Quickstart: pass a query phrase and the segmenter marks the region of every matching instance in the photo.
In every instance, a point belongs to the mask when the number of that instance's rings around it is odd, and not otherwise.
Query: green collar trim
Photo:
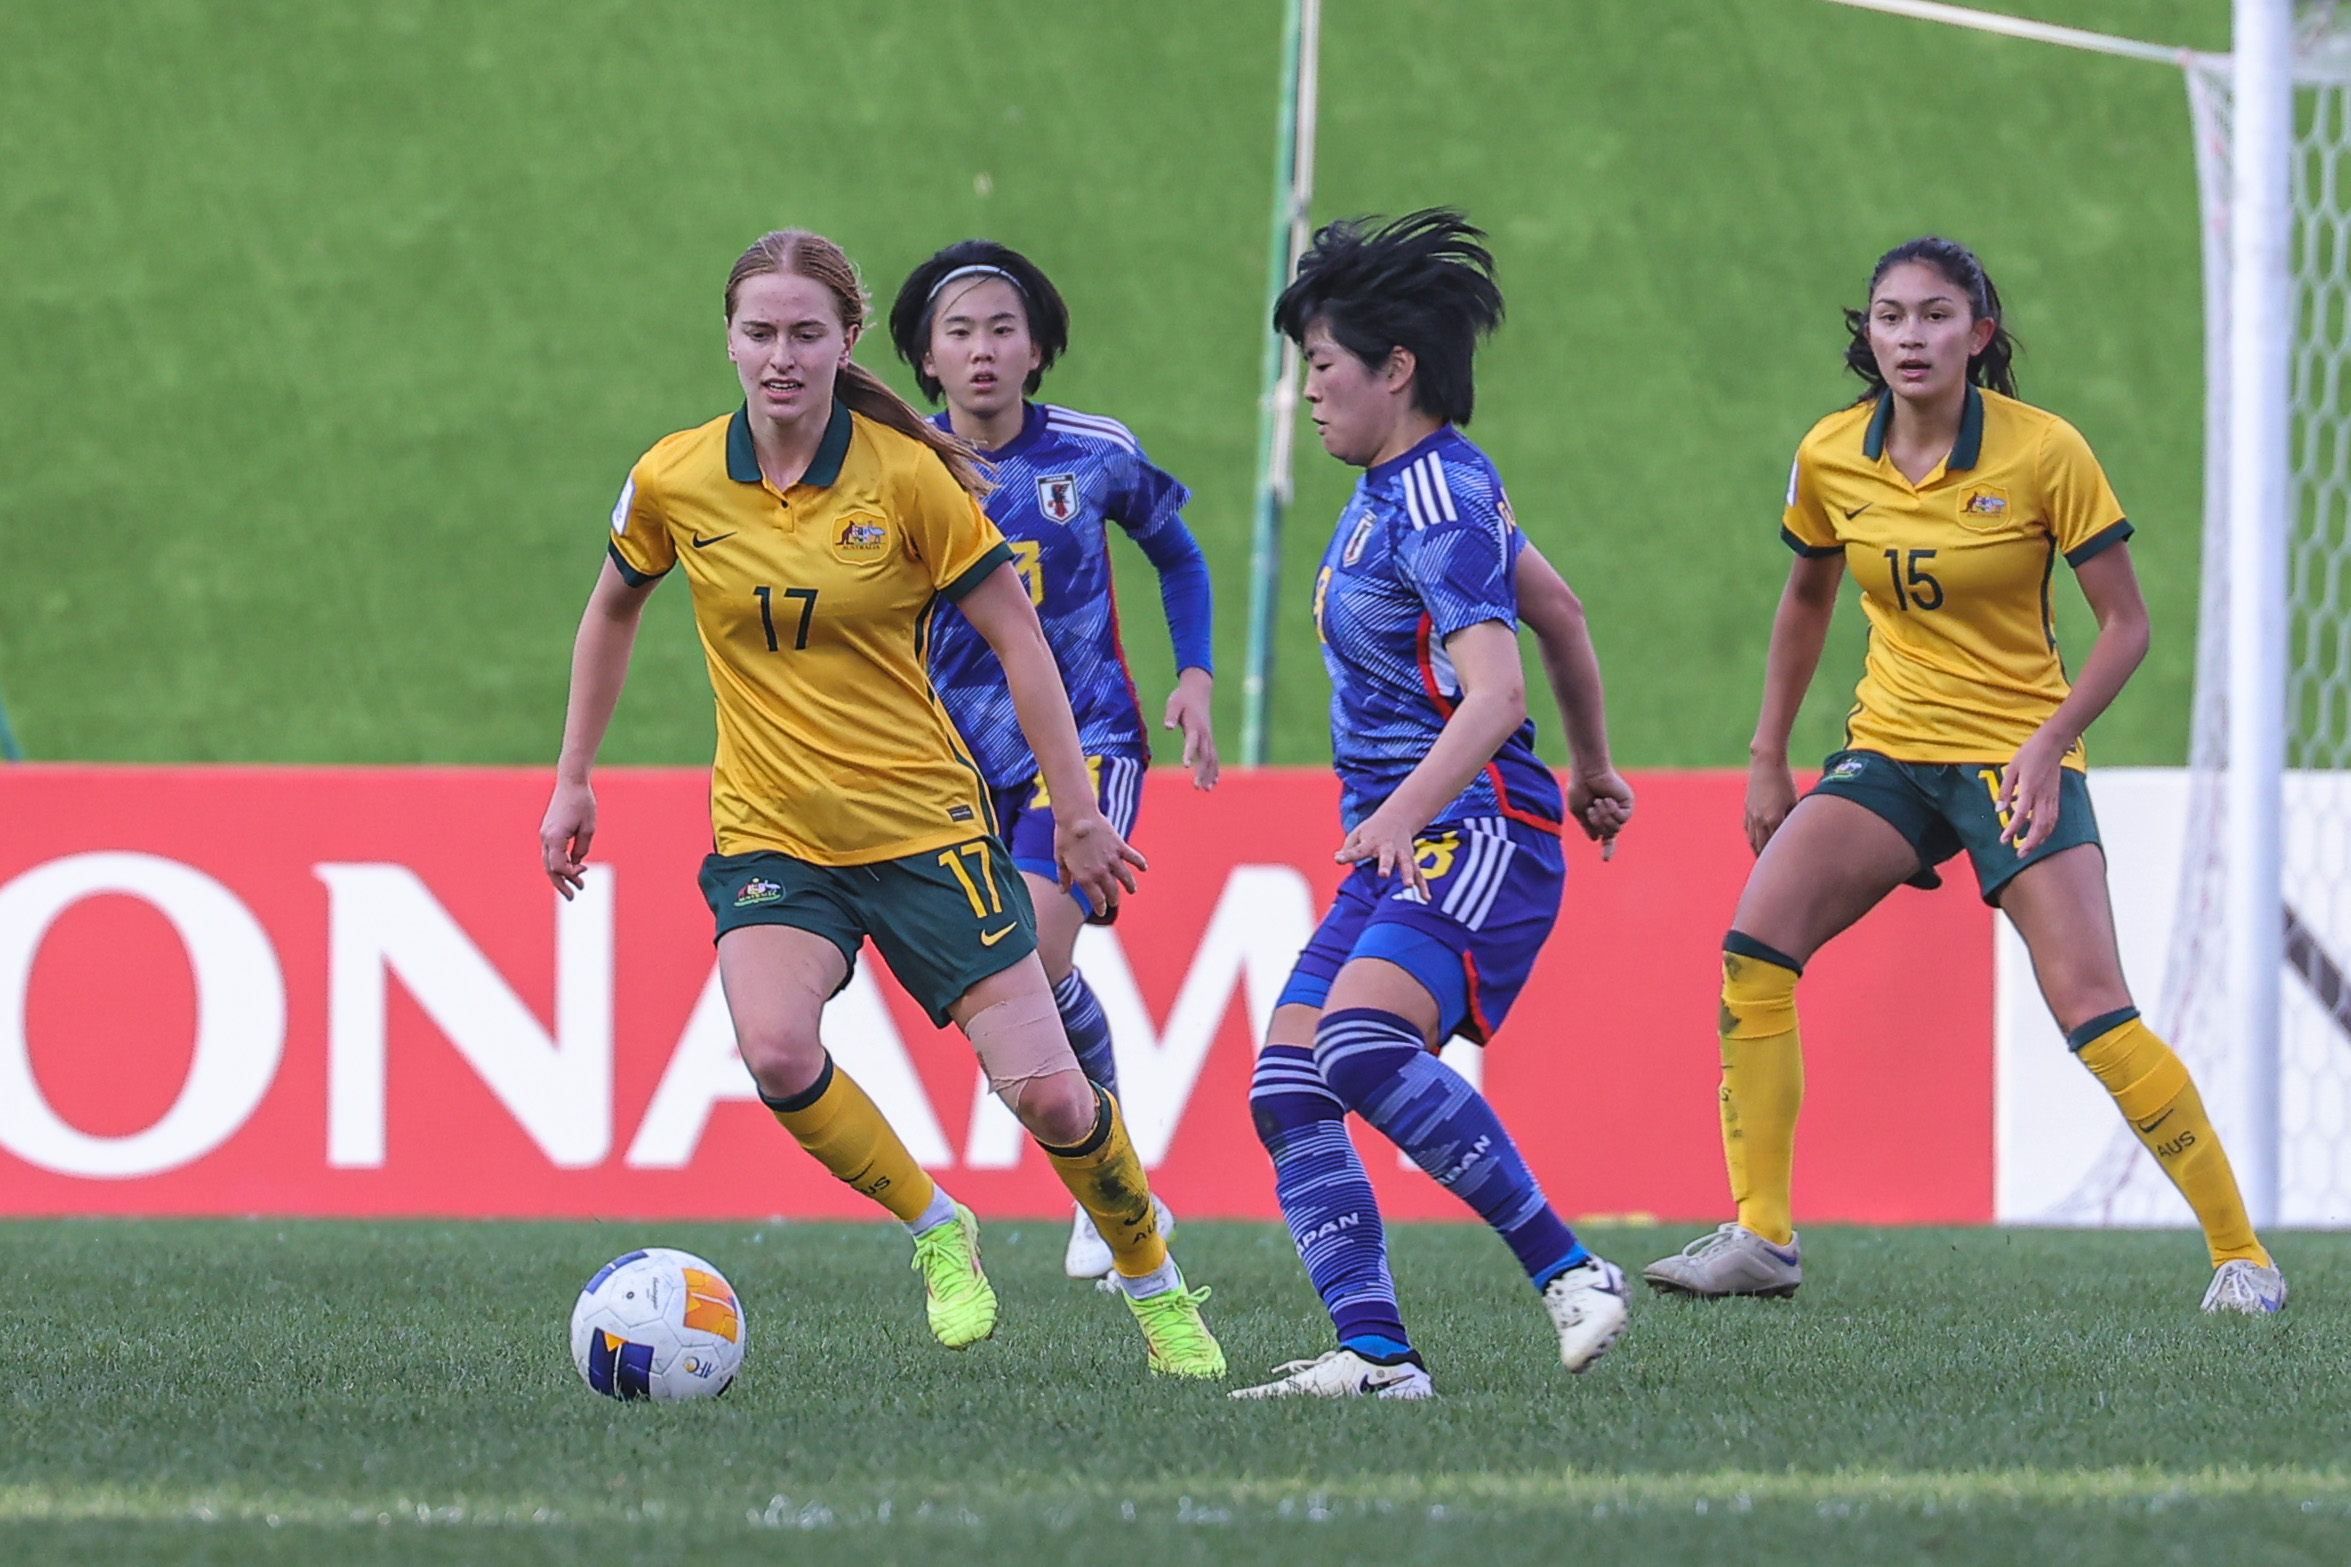
[[[1966,396],[1959,433],[1945,464],[1946,471],[1972,470],[1979,463],[1983,434],[1984,410],[1981,392],[1972,382],[1966,386]]]
[[[736,410],[729,422],[726,445],[727,476],[734,482],[756,485],[763,483],[763,474],[759,464],[748,421],[747,404]]]
[[[851,410],[836,394],[827,429],[814,458],[799,483],[821,488],[830,487],[836,482],[850,445],[853,431]]]
[[[836,397],[828,424],[816,454],[797,483],[827,489],[837,481],[853,435],[852,415],[846,404]],[[726,444],[726,462],[728,477],[735,482],[756,485],[765,482],[748,422],[747,405],[738,408],[729,421]]]
[[[1944,465],[1946,472],[1972,470],[1980,461],[1984,419],[1983,401],[1980,390],[1972,382],[1967,384],[1960,429]],[[1881,392],[1866,430],[1863,450],[1866,458],[1874,462],[1882,458],[1891,419],[1893,401],[1891,392]]]

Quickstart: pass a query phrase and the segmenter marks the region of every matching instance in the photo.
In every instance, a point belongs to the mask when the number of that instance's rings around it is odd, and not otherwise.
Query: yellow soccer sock
[[[1127,1279],[1146,1278],[1166,1265],[1168,1251],[1160,1234],[1146,1176],[1126,1130],[1114,1096],[1097,1086],[1098,1117],[1094,1131],[1081,1143],[1064,1148],[1040,1143],[1062,1182],[1090,1216],[1112,1252],[1117,1273]]]
[[[2097,1017],[2068,1033],[2068,1041],[2082,1062],[2108,1090],[2137,1136],[2193,1209],[2203,1230],[2213,1266],[2232,1260],[2251,1260],[2267,1267],[2271,1260],[2256,1235],[2226,1155],[2188,1070],[2166,1043],[2142,1022],[2136,1007]]]
[[[1739,1223],[1773,1244],[1785,1246],[1793,1241],[1791,1198],[1793,1138],[1803,1095],[1803,1071],[1794,994],[1800,963],[1733,930],[1725,939],[1719,1036],[1722,1077],[1719,1104],[1725,1159]]]
[[[804,1091],[785,1100],[761,1099],[796,1141],[840,1180],[881,1205],[900,1221],[911,1224],[922,1216],[935,1196],[934,1180],[919,1166],[872,1100],[847,1073],[838,1069],[829,1055],[816,1081]]]

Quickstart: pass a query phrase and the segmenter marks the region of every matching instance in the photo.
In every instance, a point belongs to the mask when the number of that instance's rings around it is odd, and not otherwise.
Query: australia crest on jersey
[[[833,540],[833,552],[838,559],[851,564],[878,559],[887,552],[889,541],[888,524],[879,517],[864,516],[846,519]]]
[[[1342,566],[1351,567],[1358,563],[1375,528],[1375,520],[1368,515],[1358,521],[1342,552]]]
[[[1968,526],[1982,528],[1998,526],[2008,521],[2009,499],[2004,487],[1984,484],[1969,487],[1964,493],[1959,505],[1960,521]]]
[[[1047,519],[1057,524],[1068,524],[1078,512],[1078,482],[1075,473],[1060,473],[1040,476],[1036,479],[1036,490],[1039,509]]]

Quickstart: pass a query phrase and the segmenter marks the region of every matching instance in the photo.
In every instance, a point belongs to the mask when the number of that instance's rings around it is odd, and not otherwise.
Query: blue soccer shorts
[[[1054,851],[1055,818],[1044,779],[1040,775],[1022,783],[991,791],[1000,836],[1010,850],[1015,868],[1053,882],[1059,878]],[[1088,755],[1086,763],[1099,806],[1121,838],[1130,840],[1139,810],[1145,759],[1110,755]],[[1090,922],[1111,923],[1116,911],[1107,918],[1099,917],[1084,893],[1073,887],[1069,895],[1077,900]]]
[[[1340,969],[1353,958],[1381,958],[1406,970],[1437,1000],[1440,1016],[1439,1041],[1457,1034],[1483,1044],[1498,1030],[1515,1002],[1557,918],[1564,879],[1564,861],[1558,837],[1502,817],[1480,817],[1431,826],[1415,840],[1428,891],[1425,899],[1397,873],[1381,876],[1373,863],[1358,864],[1345,878],[1318,928],[1301,953],[1276,1003],[1323,1007]]]

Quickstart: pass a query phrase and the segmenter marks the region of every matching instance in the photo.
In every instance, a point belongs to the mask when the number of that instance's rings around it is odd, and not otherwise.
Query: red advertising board
[[[868,1216],[872,1210],[797,1151],[758,1105],[731,1047],[694,871],[709,842],[702,772],[607,769],[589,895],[561,906],[537,869],[535,828],[550,779],[537,770],[14,767],[0,769],[0,1213],[75,1213],[669,1217]],[[1610,864],[1576,839],[1562,921],[1496,1044],[1465,1054],[1563,1212],[1713,1219],[1726,1207],[1714,1110],[1717,951],[1747,865],[1736,774],[1639,775],[1640,814]],[[1130,1124],[1163,1192],[1188,1216],[1274,1217],[1270,1175],[1246,1112],[1253,1039],[1294,954],[1336,882],[1336,785],[1319,771],[1235,773],[1205,796],[1174,771],[1150,775],[1137,840],[1153,866],[1114,930],[1088,932],[1079,959],[1115,1023]],[[1960,879],[1940,893],[1902,892],[1813,964],[1802,987],[1808,1088],[1797,1166],[1798,1206],[1809,1220],[1974,1222],[1993,1213],[1991,917]],[[996,1216],[1058,1214],[1067,1201],[1042,1159],[983,1096],[961,1035],[933,1029],[868,952],[858,981],[827,1014],[827,1041],[958,1197]],[[1459,1217],[1456,1202],[1367,1132],[1362,1143],[1388,1213],[1399,1218]]]

